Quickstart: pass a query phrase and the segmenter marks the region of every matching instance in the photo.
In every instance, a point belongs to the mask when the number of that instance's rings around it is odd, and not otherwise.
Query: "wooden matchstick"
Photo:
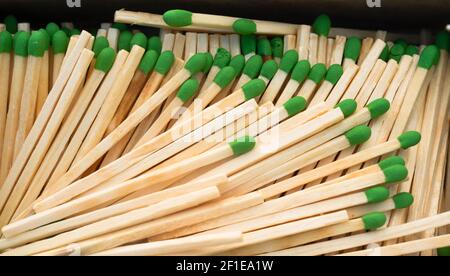
[[[326,59],[326,63],[327,69],[330,65],[330,64],[333,52],[334,47],[335,39],[331,38],[328,38],[327,41]]]
[[[48,95],[49,87],[49,74],[50,66],[49,62],[50,54],[50,37],[45,29],[38,30],[43,34],[44,40],[44,53],[42,59],[40,70],[39,82],[38,86],[35,111],[35,119],[42,108]]]
[[[310,33],[308,51],[308,59],[313,67],[317,62],[318,41],[318,35],[315,33]]]
[[[51,85],[53,86],[57,79],[60,72],[61,68],[67,49],[69,40],[66,34],[62,31],[58,31],[53,35],[52,40],[53,61],[52,68],[52,80]]]
[[[331,22],[329,17],[327,15],[323,14],[316,18],[312,26],[313,31],[318,35],[317,56],[317,63],[327,64],[326,58],[327,46],[327,41],[331,26]]]
[[[289,99],[296,94],[297,91],[300,86],[304,81],[308,75],[310,71],[311,67],[309,62],[307,61],[309,60],[302,60],[297,63],[293,69],[289,80],[284,89],[281,93],[277,101],[276,102],[276,106],[279,106],[283,104]]]
[[[110,47],[114,49],[117,53],[118,47],[118,41],[120,33],[120,32],[121,31],[116,28],[110,27],[109,29],[108,27],[107,35],[106,37],[109,43]]]
[[[12,71],[11,64],[13,64],[11,61],[11,53],[13,49],[13,38],[11,34],[6,31],[0,32],[0,149],[3,153],[4,142],[6,126],[8,108],[8,104],[10,88],[10,72]],[[3,163],[3,155],[0,159],[0,163]],[[3,181],[4,177],[1,177],[0,181]]]
[[[363,39],[361,45],[360,56],[359,54],[357,65],[361,66],[368,54],[374,43],[374,38],[372,37],[367,37]],[[376,40],[380,40],[382,39],[378,39]]]
[[[343,52],[344,57],[342,63],[344,70],[344,71],[351,65],[356,65],[356,61],[357,61],[360,54],[361,48],[361,40],[358,38],[354,37],[350,37],[345,41],[344,54]]]
[[[209,51],[214,57],[217,53],[217,51],[220,47],[219,36],[218,34],[209,34]]]
[[[310,102],[310,105],[314,105],[318,103],[319,102],[325,102],[328,97],[329,97],[331,92],[333,88],[338,82],[342,76],[344,72],[343,71],[343,67],[337,64],[332,64],[334,65],[329,66],[328,70],[322,83]]]
[[[326,66],[324,64],[320,63],[316,63],[316,64],[312,66],[307,79],[306,79],[304,83],[296,95],[304,97],[308,102],[310,102],[316,89],[322,81],[324,78],[327,72]]]
[[[332,52],[331,51],[331,55],[329,65],[337,64],[341,65],[343,60],[345,47],[347,38],[344,36],[336,36]]]

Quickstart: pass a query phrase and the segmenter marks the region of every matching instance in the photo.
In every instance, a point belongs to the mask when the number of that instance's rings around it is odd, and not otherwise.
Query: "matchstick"
[[[226,50],[231,52],[229,36],[224,34],[220,34],[219,37],[219,42],[220,48],[222,48]]]
[[[261,68],[260,74],[257,78],[263,80],[266,85],[266,87],[275,75],[278,69],[278,67],[277,63],[273,60],[268,60],[270,61],[266,61]]]
[[[109,29],[108,27],[107,35],[106,37],[109,43],[110,47],[117,51],[118,47],[118,41],[120,33],[120,32],[118,29],[110,27]]]
[[[360,55],[361,49],[361,41],[359,38],[355,37],[350,37],[345,41],[344,54],[343,52],[344,58],[342,62],[342,63],[344,70],[344,71],[351,65],[355,65],[357,60]]]
[[[98,29],[96,34],[96,38],[104,37],[105,39],[107,36],[107,29],[103,29],[101,28],[99,29]]]
[[[342,66],[341,66],[337,64],[332,64],[334,65],[329,66],[323,82],[321,84],[319,88],[316,92],[314,96],[312,98],[310,102],[310,105],[314,105],[318,103],[319,102],[325,102],[325,101],[329,96],[333,88],[338,82],[342,76],[344,72]]]
[[[217,51],[220,47],[219,36],[218,34],[209,34],[209,51],[214,57],[217,53]]]
[[[173,51],[174,47],[175,35],[172,33],[166,33],[162,38],[162,52],[167,51]]]
[[[26,22],[22,22],[17,24],[17,31],[21,31],[30,32],[31,29],[30,24],[31,23]]]
[[[310,33],[308,51],[308,59],[313,67],[317,62],[318,41],[318,35],[315,33]]]
[[[369,37],[362,39],[361,45],[360,56],[359,54],[357,65],[361,66],[368,54],[374,43],[374,38],[370,37]],[[378,39],[376,40],[380,40],[382,39]]]
[[[257,43],[256,36],[254,35],[248,34],[250,35],[241,35],[240,38],[240,44],[242,53],[244,56],[246,61],[251,57],[256,54]]]
[[[277,96],[282,86],[298,60],[298,54],[296,50],[287,51],[280,62],[280,67],[267,88],[260,101],[263,104],[270,101],[273,102]]]
[[[212,83],[219,71],[229,64],[229,63],[231,59],[231,54],[226,50],[222,48],[218,48],[214,57],[213,63],[199,93],[203,93]]]
[[[38,31],[42,32],[44,41],[44,55],[43,53],[40,69],[40,73],[37,94],[35,112],[35,119],[42,108],[48,95],[49,87],[49,74],[50,70],[49,63],[50,53],[49,55],[50,45],[50,37],[45,29],[41,29]]]
[[[238,79],[240,76],[245,64],[245,59],[243,55],[237,55],[230,59],[229,66],[233,67],[235,71],[235,79]],[[229,93],[233,87],[234,83],[231,83],[226,87],[213,99],[212,104],[215,104],[223,99],[229,95]]]
[[[9,15],[4,18],[4,22],[3,22],[5,26],[6,30],[7,31],[11,34],[16,34],[18,30],[18,22],[16,17],[12,15]]]
[[[239,89],[241,87],[246,83],[251,80],[257,77],[259,74],[263,64],[263,59],[258,55],[254,55],[248,59],[243,69],[242,74],[237,83],[235,87]]]
[[[343,60],[344,54],[347,38],[344,36],[336,36],[333,47],[330,57],[329,66],[336,64],[341,65]]]
[[[45,49],[45,38],[42,32],[36,31],[30,36],[28,47],[28,52],[27,69],[25,74],[23,91],[19,115],[18,127],[15,139],[15,143],[14,156],[18,156],[20,150],[33,124],[35,117],[36,104],[39,81],[40,71]]]
[[[296,35],[286,35],[284,36],[283,47],[283,54],[290,50],[297,50],[296,45],[297,40]]]
[[[0,32],[0,149],[3,153],[4,141],[8,108],[8,104],[10,88],[10,72],[13,70],[10,67],[12,63],[11,60],[11,54],[13,47],[13,38],[11,34],[6,31]],[[0,163],[3,163],[3,155],[0,159]],[[2,176],[1,180],[5,179]]]
[[[264,36],[262,36],[257,39],[257,46],[256,53],[261,56],[262,56],[264,61],[271,60],[272,58],[272,47],[270,42],[268,38]]]
[[[232,34],[230,35],[229,36],[230,46],[230,50],[231,56],[241,55],[240,40],[240,36],[237,34]],[[205,50],[204,52],[206,52]]]
[[[270,40],[270,41],[273,59],[278,63],[276,64],[280,64],[281,59],[283,56],[285,51],[286,43],[286,37],[284,42],[281,37],[275,37]],[[292,48],[293,49],[296,47]]]
[[[307,25],[301,25],[298,27],[297,34],[297,49],[299,56],[299,60],[307,60],[309,55],[309,41],[311,29],[311,26]]]
[[[208,52],[209,47],[208,43],[209,44],[208,34],[206,33],[198,33],[197,36],[197,53],[203,53]],[[239,42],[239,37],[238,40]],[[230,38],[231,40],[231,37]]]
[[[327,69],[330,65],[330,64],[333,52],[334,47],[335,39],[331,38],[328,38],[327,41],[326,59],[326,63]]]
[[[310,102],[313,96],[313,94],[316,90],[319,84],[321,83],[325,76],[327,72],[326,66],[324,64],[320,63],[316,63],[316,64],[312,66],[307,78],[304,83],[300,89],[297,93],[298,96],[302,96],[303,97],[309,102]]]
[[[297,63],[293,69],[289,80],[284,89],[281,93],[277,101],[276,102],[276,106],[280,106],[281,105],[293,96],[297,91],[300,86],[304,81],[308,75],[310,71],[311,67],[309,62],[307,61],[309,60],[302,60]]]
[[[179,253],[193,251],[199,248],[214,246],[219,246],[236,243],[242,241],[242,232],[225,232],[227,233],[222,233],[207,235],[203,235],[196,237],[188,237],[177,239],[158,242],[153,242],[128,246],[120,247],[94,254],[92,256],[142,256],[171,255]]]
[[[57,79],[60,72],[61,67],[67,50],[69,40],[66,34],[62,31],[56,31],[52,37],[52,45],[53,57],[52,72],[52,76],[51,85],[53,86]]]
[[[313,31],[318,35],[317,56],[317,63],[327,64],[326,58],[327,46],[327,41],[331,26],[331,21],[330,19],[327,15],[323,14],[317,17],[314,22],[312,26]]]

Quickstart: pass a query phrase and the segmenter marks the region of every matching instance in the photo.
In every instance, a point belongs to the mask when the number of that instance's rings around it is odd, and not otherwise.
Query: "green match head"
[[[205,56],[206,60],[205,65],[202,71],[205,74],[207,74],[210,70],[212,66],[213,62],[213,57],[211,53],[207,52],[203,53]]]
[[[389,46],[386,44],[384,48],[383,49],[383,50],[380,55],[379,58],[380,59],[384,61],[388,61],[389,55]]]
[[[214,58],[213,65],[218,67],[221,68],[222,68],[228,65],[231,59],[231,55],[230,52],[223,48],[218,48]]]
[[[416,46],[412,45],[408,45],[405,50],[405,54],[411,56],[412,56],[419,53],[419,48]]]
[[[161,40],[159,36],[152,36],[148,39],[147,48],[147,49],[156,51],[159,55],[161,52],[162,48],[162,44]]]
[[[43,56],[46,49],[45,48],[46,44],[45,43],[46,36],[40,31],[33,31],[30,37],[28,45],[28,54],[37,57],[41,57]]]
[[[111,27],[112,28],[118,29],[120,31],[124,31],[128,29],[127,25],[123,23],[120,23],[116,22],[112,24]]]
[[[4,21],[5,27],[8,32],[12,34],[15,34],[18,30],[18,24],[17,19],[16,17],[12,15],[9,15],[5,17]]]
[[[310,73],[309,71],[308,79],[312,80],[313,81],[317,84],[319,84],[324,78],[327,72],[326,66],[325,65],[321,63],[318,63],[313,66],[312,67]]]
[[[0,53],[9,53],[12,51],[13,47],[13,38],[11,34],[7,31],[2,31],[4,32],[0,32]]]
[[[188,101],[196,94],[198,90],[200,85],[198,80],[194,79],[187,79],[181,86],[178,91],[176,96],[184,103]]]
[[[255,35],[242,35],[240,38],[240,44],[242,53],[245,55],[256,52],[256,46],[257,42],[256,37]]]
[[[439,49],[434,45],[430,45],[426,47],[425,47],[422,52],[417,66],[428,70],[429,69],[434,65],[439,55]]]
[[[50,39],[52,39],[55,33],[60,30],[60,29],[59,25],[55,24],[57,23],[51,22],[47,24],[45,29],[46,29],[47,32],[50,37]]]
[[[389,59],[393,59],[398,62],[400,61],[401,57],[405,54],[406,48],[403,43],[395,43],[390,50]]]
[[[246,153],[250,151],[255,147],[256,143],[254,137],[250,136],[245,136],[238,138],[235,141],[228,143],[231,148],[235,156],[239,156]]]
[[[287,112],[290,117],[295,115],[301,112],[306,109],[307,103],[307,102],[304,97],[299,96],[295,96],[284,103],[283,106]]]
[[[271,80],[274,76],[276,73],[278,69],[278,67],[277,63],[273,60],[267,60],[263,65],[260,72],[260,76],[262,76],[269,80]]]
[[[417,145],[420,141],[421,139],[421,135],[419,132],[415,131],[408,131],[404,133],[397,138],[399,142],[402,149],[406,149],[413,146]]]
[[[147,45],[147,38],[145,34],[141,32],[136,32],[138,33],[134,34],[130,42],[130,46],[131,48],[135,45],[137,45],[143,48],[144,49],[146,49]]]
[[[385,214],[381,212],[372,212],[362,216],[362,220],[364,224],[365,230],[375,230],[381,227],[386,223],[387,219]]]
[[[394,44],[399,44],[403,46],[403,48],[407,49],[406,48],[408,44],[406,40],[401,38],[398,38],[400,39],[395,40]]]
[[[358,58],[360,54],[361,48],[361,39],[360,39],[356,37],[349,37],[346,41],[345,47],[344,50],[344,57],[347,58],[351,59],[355,62]]]
[[[80,35],[81,33],[81,31],[79,29],[75,28],[74,28],[70,30],[70,36],[76,35]]]
[[[394,202],[396,210],[397,209],[401,209],[406,208],[412,205],[414,201],[414,196],[413,198],[412,194],[405,192],[401,192],[403,193],[399,193],[392,198]]]
[[[97,57],[103,49],[109,47],[109,43],[106,37],[100,36],[101,37],[96,37],[93,46],[93,50],[95,57]]]
[[[98,70],[102,71],[106,73],[111,69],[115,60],[116,56],[115,50],[109,47],[108,48],[104,48],[99,54],[96,59],[95,64],[95,69]]]
[[[448,247],[442,247],[437,249],[436,252],[437,250],[437,255],[440,256],[450,256],[450,246],[446,246]]]
[[[290,50],[286,52],[280,62],[280,64],[279,69],[289,74],[296,64],[298,60],[298,52],[295,50]]]
[[[248,35],[256,33],[257,28],[256,24],[253,20],[240,18],[240,19],[235,20],[232,25],[233,30],[237,33],[241,35]]]
[[[160,74],[161,75],[166,75],[171,68],[174,62],[175,58],[175,57],[172,51],[168,50],[163,52],[162,52],[158,59],[154,68],[154,70]]]
[[[243,73],[252,79],[257,77],[260,71],[263,64],[263,60],[261,56],[257,55],[253,55],[253,56],[249,58],[245,65],[243,69]]]
[[[313,23],[312,28],[314,32],[320,36],[323,36],[327,37],[329,34],[331,27],[331,21],[328,15],[322,14],[317,17]]]
[[[357,145],[361,144],[365,142],[369,139],[371,135],[371,131],[370,127],[364,125],[361,125],[354,127],[348,131],[344,134],[347,140],[351,146]]]
[[[257,40],[257,54],[261,55],[262,56],[272,56],[272,50],[270,42],[266,37],[262,37]]]
[[[46,30],[44,29],[39,29],[39,32],[41,32],[44,38],[44,48],[46,52],[49,49],[50,45],[50,37]]]
[[[118,39],[118,50],[125,50],[129,52],[131,49],[131,39],[133,38],[133,34],[129,31],[126,30],[121,32]]]
[[[71,30],[70,29],[66,27],[62,27],[61,30],[65,32],[68,37],[72,36],[71,35]]]
[[[374,119],[379,117],[387,112],[390,108],[390,103],[387,99],[383,98],[379,98],[379,99],[374,100],[367,105],[366,107],[369,111],[371,116],[371,119]]]
[[[13,44],[14,48],[14,54],[20,56],[24,57],[28,56],[28,44],[30,36],[30,33],[22,31],[18,31],[14,36]],[[54,43],[54,50],[55,52],[55,47],[56,45]],[[57,34],[55,34],[54,39],[56,35]]]
[[[405,162],[403,158],[399,156],[392,156],[381,160],[378,164],[379,168],[382,170],[394,165],[405,165]]]
[[[438,48],[444,50],[449,51],[450,43],[450,37],[447,31],[441,31],[436,35],[436,39],[435,43]]]
[[[233,67],[231,66],[226,66],[219,71],[213,81],[223,89],[224,88],[232,82],[235,77],[235,71]]]
[[[229,66],[231,66],[234,68],[236,75],[236,76],[240,75],[244,67],[245,63],[245,57],[242,55],[235,55],[230,61]]]
[[[389,198],[390,193],[388,189],[386,187],[382,186],[377,186],[367,190],[364,192],[367,198],[367,203],[376,203],[381,202]]]
[[[302,60],[298,62],[297,62],[291,74],[291,78],[299,83],[301,83],[305,80],[309,73],[311,68],[310,63],[308,60]]]
[[[283,57],[284,46],[283,45],[284,43],[282,38],[280,37],[273,37],[271,41],[272,52],[273,56],[279,58]]]
[[[329,82],[334,85],[336,84],[341,77],[343,73],[343,68],[341,65],[337,64],[334,64],[329,67],[325,77],[325,80]]]
[[[251,80],[242,86],[242,89],[246,100],[249,100],[259,96],[265,91],[266,85],[264,81],[260,79],[253,79],[255,80]]]
[[[143,58],[142,58],[138,68],[145,74],[147,75],[148,74],[153,70],[158,59],[159,55],[156,51],[152,50],[148,50],[144,55]]]
[[[163,19],[166,24],[172,27],[179,27],[188,26],[192,24],[192,12],[185,10],[177,9],[173,9],[175,10],[170,10],[164,13],[163,15]]]
[[[343,114],[345,119],[351,115],[356,111],[357,105],[356,101],[352,99],[346,99],[337,104],[335,108],[339,108]]]
[[[198,53],[189,58],[184,67],[187,70],[193,75],[203,70],[206,64],[206,56],[202,53]]]
[[[389,167],[382,170],[385,177],[385,183],[392,183],[402,181],[408,176],[408,171],[406,167],[402,165],[394,165]]]

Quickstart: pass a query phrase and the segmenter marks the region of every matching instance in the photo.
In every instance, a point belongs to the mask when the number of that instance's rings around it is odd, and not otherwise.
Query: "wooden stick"
[[[50,54],[49,47],[50,43],[49,38],[47,33],[45,32],[47,42],[46,43],[46,49],[44,52],[41,63],[39,79],[37,94],[35,114],[35,118],[37,118],[38,114],[41,110],[48,95],[49,87],[49,75],[50,70],[49,66],[50,58]]]
[[[26,22],[22,22],[17,24],[17,30],[20,31],[30,32],[31,28],[30,25],[30,23]]]
[[[203,53],[208,52],[209,46],[208,48],[209,41],[208,37],[208,33],[198,33],[197,36],[197,53]]]
[[[217,34],[210,34],[209,37],[209,52],[214,56],[216,55],[218,47],[219,48],[220,48],[219,35]]]
[[[360,54],[358,60],[357,65],[361,66],[364,61],[366,58],[370,50],[374,44],[374,38],[370,37],[367,37],[362,40],[362,41]],[[378,39],[376,40],[380,40],[382,39]]]
[[[327,69],[330,65],[333,52],[335,41],[336,40],[332,38],[328,38],[327,42],[326,57],[326,63]]]
[[[307,25],[301,25],[298,27],[297,34],[297,45],[299,57],[299,60],[307,60],[309,56],[309,43],[311,28],[311,26]]]
[[[336,36],[334,45],[330,60],[330,65],[337,64],[342,64],[343,59],[343,55],[346,42],[346,37],[344,36]]]
[[[450,223],[450,212],[446,212],[438,215],[418,220],[397,226],[387,228],[382,230],[355,235],[339,239],[322,242],[290,249],[269,253],[269,255],[282,255],[286,254],[293,255],[319,255],[331,252],[353,248],[371,243],[400,237],[430,229],[446,225]]]
[[[357,65],[352,65],[346,68],[343,73],[343,74],[330,93],[326,99],[326,103],[331,106],[333,106],[337,104],[347,90],[348,87],[352,81],[355,75],[356,75],[359,68]]]
[[[283,53],[285,53],[289,50],[293,50],[296,49],[297,38],[296,35],[285,35],[284,38],[284,46]]]
[[[120,34],[120,32],[118,29],[109,27],[111,28],[108,28],[107,36],[106,37],[109,43],[109,46],[115,50],[117,52],[118,43],[118,39]]]
[[[8,102],[10,95],[10,79],[11,71],[13,70],[11,64],[14,66],[13,62],[11,62],[11,56],[13,40],[11,35],[6,32],[1,34],[2,42],[2,49],[0,52],[0,152],[3,152],[3,147],[7,147],[6,142],[4,143],[5,134],[7,117],[8,107]],[[3,181],[6,173],[6,171],[1,173],[0,177],[0,181]],[[3,161],[4,155],[0,159],[0,163],[3,168]],[[7,167],[4,168],[7,170]],[[10,143],[10,141],[7,142]]]
[[[162,48],[161,52],[167,51],[171,51],[174,50],[175,35],[172,33],[166,33],[162,38]],[[184,46],[184,43],[183,44]]]
[[[310,33],[308,51],[308,60],[310,61],[311,65],[312,66],[318,63],[317,50],[318,52],[318,35],[314,33]]]

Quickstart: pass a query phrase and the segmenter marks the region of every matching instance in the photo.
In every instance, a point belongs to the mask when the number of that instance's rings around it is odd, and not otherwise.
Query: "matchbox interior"
[[[99,22],[112,22],[114,11],[123,8],[128,10],[145,11],[155,13],[162,13],[169,9],[179,8],[200,12],[241,17],[299,23],[311,23],[319,13],[326,13],[331,17],[334,26],[365,29],[386,29],[390,31],[405,32],[417,32],[420,28],[442,29],[450,20],[450,0],[323,0],[319,1],[315,0],[199,0],[192,1],[180,0],[110,0],[106,1],[94,0],[80,0],[81,7],[69,8],[65,0],[0,0],[0,17],[3,18],[6,14],[14,14],[20,19],[32,20],[34,24],[46,24],[49,20],[56,21],[70,21],[81,27],[97,27]],[[381,7],[369,8],[367,2],[381,3]],[[69,0],[69,2],[79,2],[76,0]]]

